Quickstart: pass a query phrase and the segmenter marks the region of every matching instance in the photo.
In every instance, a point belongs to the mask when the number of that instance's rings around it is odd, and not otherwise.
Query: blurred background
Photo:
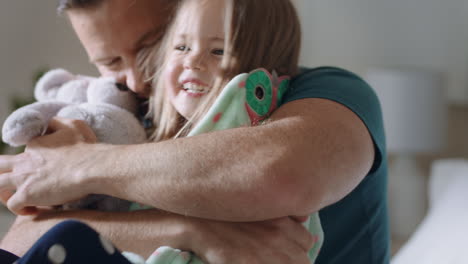
[[[428,196],[429,180],[434,161],[441,159],[468,159],[468,0],[394,0],[390,1],[378,0],[296,0],[301,17],[303,30],[303,42],[301,64],[308,66],[332,65],[342,67],[357,73],[371,83],[379,96],[383,108],[389,158],[389,202],[393,252],[397,251],[413,233],[424,218],[429,208]]]
[[[300,63],[305,66],[338,66],[355,72],[370,82],[381,99],[384,110],[386,131],[389,138],[388,142],[390,163],[389,188],[389,198],[394,250],[407,240],[425,215],[428,207],[427,187],[433,161],[444,158],[468,158],[468,1],[464,0],[296,0],[303,26],[303,49]],[[76,73],[97,75],[65,17],[58,16],[55,11],[56,1],[15,0],[11,1],[0,1],[0,90],[0,122],[11,112],[15,101],[31,98],[34,78],[38,72],[49,68],[62,67]],[[0,238],[12,219],[4,209],[0,221]],[[412,134],[417,133],[415,141]]]

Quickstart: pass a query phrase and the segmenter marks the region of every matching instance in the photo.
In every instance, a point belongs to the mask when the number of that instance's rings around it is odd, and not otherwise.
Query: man
[[[312,242],[301,225],[288,218],[266,221],[286,215],[306,215],[319,209],[325,234],[325,243],[316,263],[388,263],[388,229],[385,194],[386,161],[381,117],[377,99],[369,87],[353,74],[335,68],[323,68],[308,71],[295,79],[283,105],[272,115],[271,122],[263,126],[227,130],[194,137],[134,146],[114,146],[94,144],[95,138],[89,128],[79,121],[55,120],[49,125],[53,133],[31,142],[23,155],[0,157],[0,187],[2,200],[13,211],[20,214],[38,212],[35,206],[60,204],[102,190],[103,185],[107,186],[106,194],[150,205],[175,214],[169,214],[154,210],[129,213],[77,212],[44,212],[35,217],[20,215],[0,247],[21,255],[44,232],[59,221],[75,217],[87,223],[109,238],[120,248],[146,255],[160,244],[193,251],[208,263],[228,263],[235,254],[250,263],[307,263],[306,254]],[[174,1],[130,0],[103,0],[71,1],[61,3],[90,58],[103,75],[115,77],[142,97],[148,96],[148,88],[138,67],[138,55],[158,41]],[[186,241],[179,239],[188,236],[194,240]],[[25,236],[23,230],[32,230]],[[231,177],[234,173],[244,177]],[[267,252],[260,257],[257,252]]]

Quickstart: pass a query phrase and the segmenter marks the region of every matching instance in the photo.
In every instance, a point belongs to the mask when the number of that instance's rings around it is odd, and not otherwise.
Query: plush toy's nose
[[[121,91],[129,91],[129,89],[127,85],[120,83],[116,83],[116,87]]]

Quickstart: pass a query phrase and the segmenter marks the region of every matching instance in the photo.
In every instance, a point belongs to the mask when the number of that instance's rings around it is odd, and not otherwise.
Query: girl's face
[[[221,62],[224,54],[224,29],[225,13],[224,0],[219,1],[205,0],[187,0],[183,5],[178,13],[176,20],[175,30],[173,34],[166,67],[163,72],[164,84],[171,102],[180,115],[187,119],[191,117],[199,104],[205,100],[215,81],[220,75]]]

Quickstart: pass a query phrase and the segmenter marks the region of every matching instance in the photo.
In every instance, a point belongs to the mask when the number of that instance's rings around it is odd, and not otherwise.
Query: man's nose
[[[148,84],[144,82],[142,75],[137,71],[133,69],[129,69],[122,74],[121,74],[117,81],[122,84],[124,84],[132,91],[141,97],[148,97],[149,95],[149,86]]]

